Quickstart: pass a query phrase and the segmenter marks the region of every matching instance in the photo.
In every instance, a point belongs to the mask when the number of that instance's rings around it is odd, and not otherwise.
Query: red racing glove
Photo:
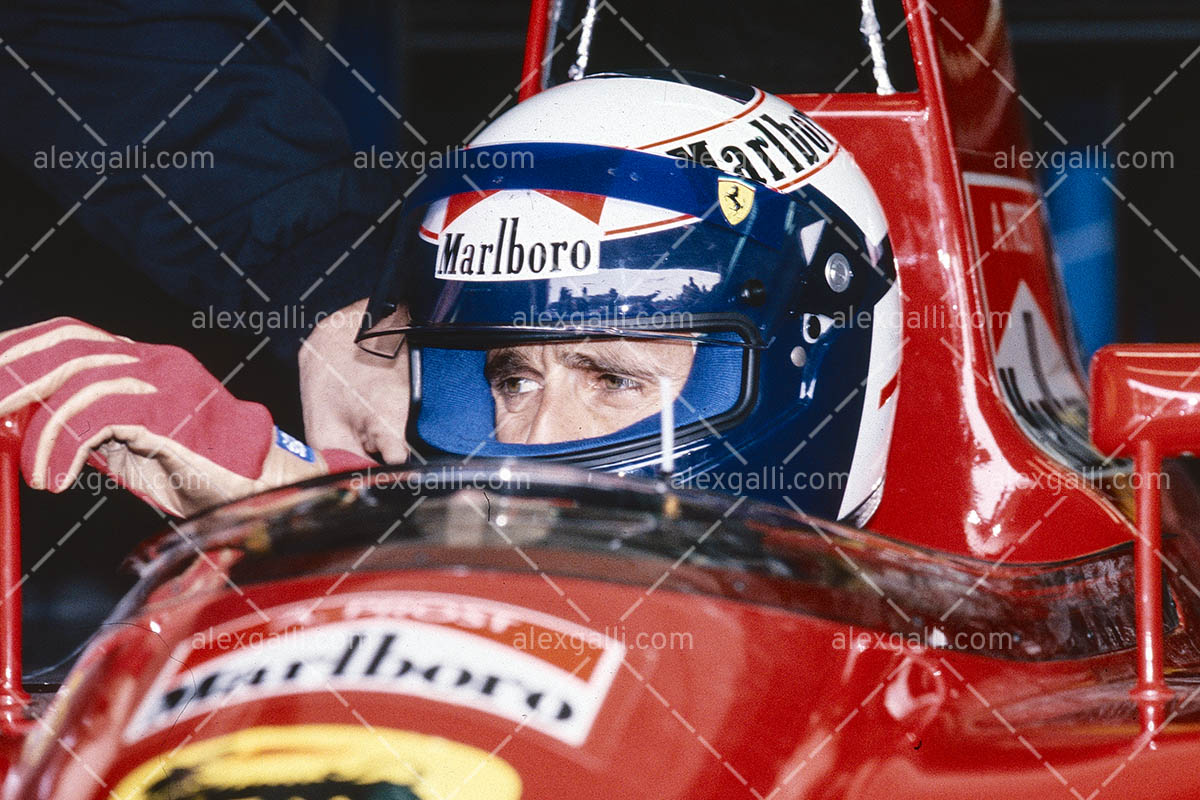
[[[22,442],[21,471],[31,487],[60,493],[74,483],[88,462],[143,499],[180,517],[254,492],[338,470],[366,466],[372,462],[341,450],[318,452],[275,427],[269,411],[261,405],[236,399],[189,353],[179,347],[132,342],[71,318],[59,318],[0,334],[0,415],[33,411]]]

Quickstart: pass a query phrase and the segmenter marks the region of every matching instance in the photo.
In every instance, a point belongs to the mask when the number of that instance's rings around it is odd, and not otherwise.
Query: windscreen
[[[468,467],[456,461],[417,470],[327,477],[239,501],[182,524],[142,552],[142,579],[112,618],[126,620],[152,597],[177,602],[180,590],[198,583],[186,567],[207,558],[228,565],[230,579],[243,586],[316,574],[427,569],[450,566],[460,569],[529,571],[529,563],[513,553],[514,544],[551,574],[716,596],[773,606],[868,628],[903,631],[922,627],[956,603],[955,614],[934,623],[952,643],[963,633],[1003,629],[1013,634],[1019,646],[981,653],[1005,659],[1040,661],[1097,655],[1134,647],[1132,551],[1128,545],[1062,564],[1027,566],[954,559],[751,500],[730,505],[731,496],[691,491],[664,491],[661,483],[531,462],[472,462]],[[1164,610],[1166,630],[1174,629],[1182,615],[1170,601]],[[234,592],[218,574],[207,591]],[[1195,597],[1185,592],[1179,598],[1194,614]],[[895,614],[895,602],[910,612],[904,619]],[[163,583],[177,583],[176,591],[162,591]],[[852,566],[845,561],[845,552],[855,553]],[[380,531],[390,534],[380,547]]]

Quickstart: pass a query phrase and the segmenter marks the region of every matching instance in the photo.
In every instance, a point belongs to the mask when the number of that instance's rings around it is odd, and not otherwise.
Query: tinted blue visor
[[[412,353],[415,424],[412,438],[417,446],[457,455],[539,457],[607,450],[646,441],[656,442],[662,424],[658,413],[632,420],[625,427],[596,437],[566,440],[547,444],[511,444],[500,442],[496,432],[498,418],[493,385],[488,380],[486,366],[488,354],[485,350],[413,346]],[[751,399],[753,392],[751,351],[737,346],[735,334],[717,334],[713,341],[695,342],[690,374],[672,405],[676,429],[720,427]],[[658,386],[650,384],[644,390],[657,395]]]
[[[759,347],[769,339],[769,328],[795,296],[809,267],[803,257],[802,232],[838,210],[819,191],[806,191],[804,201],[709,167],[673,158],[624,149],[572,144],[529,143],[468,149],[471,165],[429,173],[405,202],[384,276],[370,303],[357,341],[373,351],[394,355],[403,336],[421,346],[484,349],[500,343],[586,336],[665,337],[685,335],[720,344]],[[677,224],[617,235],[603,230],[592,240],[566,238],[562,242],[521,239],[539,220],[508,215],[476,243],[444,231],[421,230],[431,205],[452,198],[516,190],[629,201],[658,209]],[[396,308],[406,307],[411,317],[399,318]],[[479,167],[484,164],[507,164],[503,168]],[[737,330],[737,338],[717,335]]]

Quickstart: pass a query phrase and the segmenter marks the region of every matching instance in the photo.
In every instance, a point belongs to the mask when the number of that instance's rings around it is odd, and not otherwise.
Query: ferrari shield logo
[[[718,185],[719,205],[725,217],[731,225],[736,225],[743,221],[749,214],[754,204],[755,188],[747,183],[731,178],[718,178]]]

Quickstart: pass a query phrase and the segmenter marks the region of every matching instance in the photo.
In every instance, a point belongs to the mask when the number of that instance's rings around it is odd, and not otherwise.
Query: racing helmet
[[[868,181],[849,153],[827,131],[779,97],[720,77],[645,74],[599,74],[546,90],[498,116],[463,149],[448,154],[411,189],[403,204],[384,273],[370,301],[357,341],[366,349],[394,356],[407,341],[412,385],[408,422],[408,441],[422,457],[535,457],[626,474],[654,474],[671,462],[675,484],[749,495],[862,525],[879,503],[896,405],[901,325],[895,265],[882,210]],[[513,441],[498,435],[496,387],[489,376],[492,354],[570,342],[671,343],[691,349],[690,366],[663,407],[610,431],[557,441]]]

